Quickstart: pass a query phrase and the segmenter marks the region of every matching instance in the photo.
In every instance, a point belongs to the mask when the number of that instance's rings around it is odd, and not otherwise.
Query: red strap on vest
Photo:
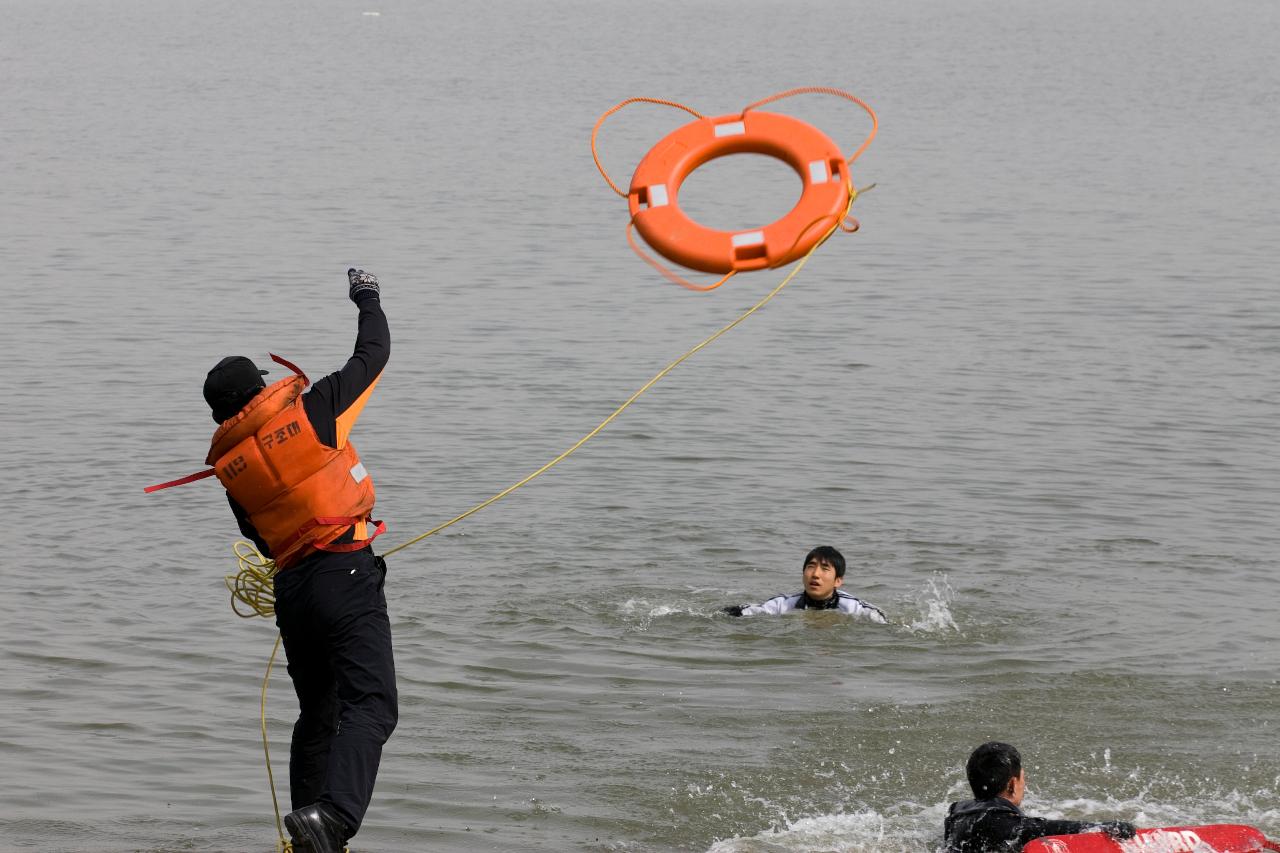
[[[304,379],[305,385],[309,385],[311,383],[303,371],[291,362],[273,353],[269,353],[270,358],[274,361],[286,367]]]
[[[215,469],[211,468],[176,480],[144,487],[144,493],[151,493],[160,490],[192,482],[212,476],[216,473]]]
[[[378,536],[385,532],[386,526],[382,520],[372,521],[375,526],[373,533],[366,539],[349,543],[316,545],[317,549],[332,552],[348,552],[360,550],[367,546]],[[342,523],[343,519],[322,518],[316,520],[321,523]]]
[[[160,490],[192,482],[212,476],[217,472],[212,468],[176,480],[150,486],[144,488],[144,493],[150,493]],[[274,361],[286,367],[304,379],[306,385],[310,384],[309,380],[300,368],[291,362],[271,352],[269,357]],[[352,523],[363,519],[354,519]]]
[[[345,516],[341,517],[315,517],[301,527],[296,533],[280,544],[279,549],[281,553],[287,552],[300,539],[312,529],[318,526],[350,526],[369,519],[359,516]],[[317,544],[312,546],[318,549],[338,552],[359,550],[387,529],[382,521],[373,521],[375,528],[374,534],[367,539],[351,543],[321,545]]]

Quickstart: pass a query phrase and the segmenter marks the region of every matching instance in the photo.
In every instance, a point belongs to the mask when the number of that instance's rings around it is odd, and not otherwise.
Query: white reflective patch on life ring
[[[664,206],[669,203],[667,189],[665,184],[658,184],[648,187],[647,198],[647,206],[650,208]]]
[[[355,482],[358,483],[362,482],[368,476],[365,468],[362,463],[359,462],[350,469],[350,474]]]
[[[731,236],[731,245],[736,248],[756,245],[764,243],[764,235],[763,231],[755,231],[736,234]]]
[[[830,174],[825,160],[816,160],[808,163],[809,178],[811,184],[816,184],[825,183],[829,180]]]
[[[745,122],[739,121],[716,125],[713,133],[717,137],[721,137],[737,135],[742,135],[746,133]]]

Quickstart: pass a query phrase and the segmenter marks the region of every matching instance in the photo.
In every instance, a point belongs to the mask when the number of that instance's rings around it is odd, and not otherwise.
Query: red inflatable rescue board
[[[1245,825],[1217,824],[1212,825],[1159,828],[1139,830],[1133,839],[1116,840],[1101,832],[1044,837],[1028,843],[1023,848],[1023,853],[1264,853],[1268,851],[1280,851],[1280,845],[1270,841],[1257,829]]]

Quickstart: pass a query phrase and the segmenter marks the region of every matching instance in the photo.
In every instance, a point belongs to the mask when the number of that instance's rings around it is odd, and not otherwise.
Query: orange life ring
[[[788,115],[752,109],[739,114],[700,118],[681,127],[658,142],[638,164],[630,185],[627,202],[636,229],[653,249],[676,264],[710,273],[726,273],[784,266],[803,256],[839,222],[849,207],[851,186],[848,165],[835,142],[814,126]],[[697,168],[714,159],[737,153],[756,153],[775,157],[790,165],[800,175],[805,189],[792,210],[770,225],[747,231],[720,231],[702,225],[689,218],[678,206],[680,184]]]

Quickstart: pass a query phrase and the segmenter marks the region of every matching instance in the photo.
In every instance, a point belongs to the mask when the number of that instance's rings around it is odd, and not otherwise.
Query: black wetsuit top
[[[388,322],[377,295],[371,291],[359,300],[358,331],[353,355],[341,369],[312,383],[302,397],[304,410],[321,443],[331,447],[338,447],[339,418],[350,412],[378,379],[389,359],[390,337]],[[264,556],[271,556],[267,544],[250,522],[246,511],[228,494],[228,500],[243,535],[252,540]],[[352,541],[353,529],[348,529],[334,542],[345,543]]]
[[[1069,820],[1054,820],[1027,816],[1015,805],[1001,796],[990,799],[964,801],[952,803],[944,822],[944,837],[946,844],[946,853],[1016,853],[1029,841],[1046,836],[1071,834],[1101,829],[1116,837],[1132,837],[1134,831],[1132,825],[1119,821],[1101,823]]]

